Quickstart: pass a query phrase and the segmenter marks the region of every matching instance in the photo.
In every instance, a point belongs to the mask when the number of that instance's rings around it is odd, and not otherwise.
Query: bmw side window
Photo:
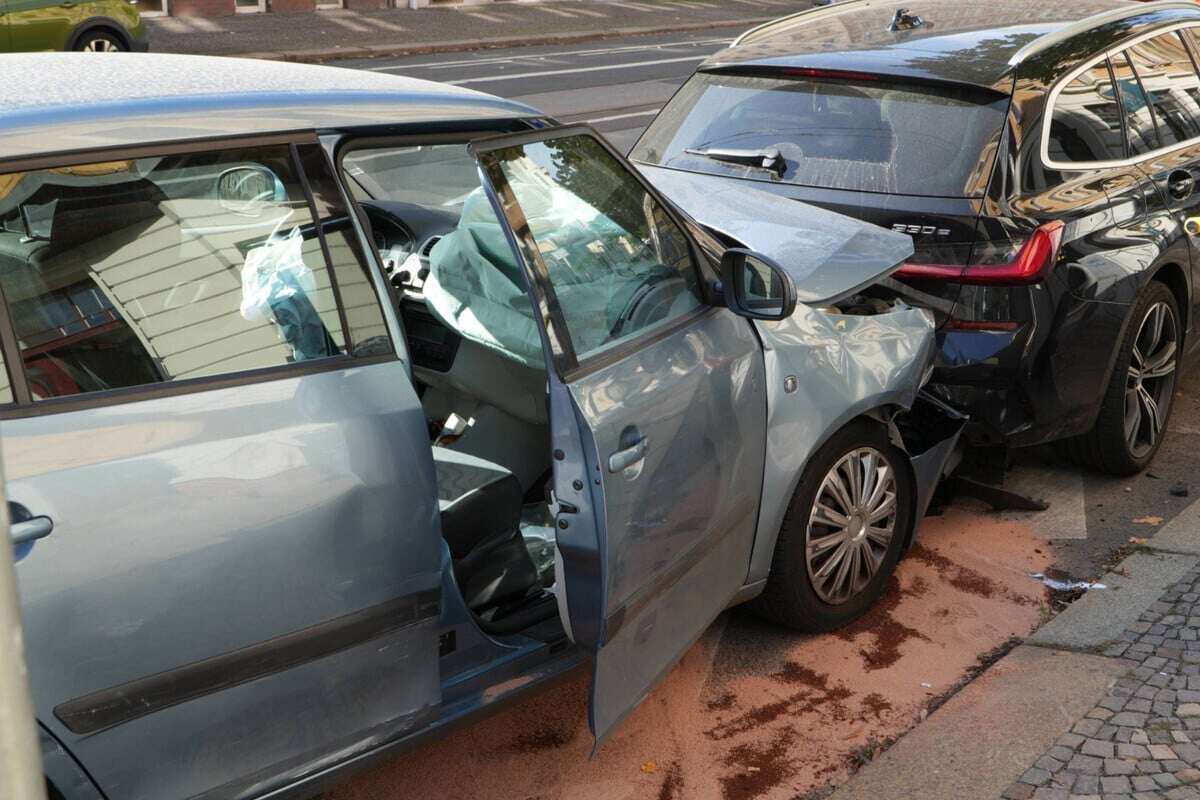
[[[523,243],[529,263],[542,262],[576,356],[581,361],[664,325],[705,305],[687,238],[663,208],[619,161],[592,137],[579,135],[503,149],[494,155],[505,196],[502,202],[519,205],[527,223],[529,236]]]
[[[1178,32],[1172,32],[1154,37],[1129,48],[1127,52],[1155,114],[1161,146],[1168,146],[1200,136],[1200,81],[1191,58]]]
[[[316,361],[344,353],[345,341],[341,317],[308,200],[288,146],[282,145],[78,165],[1,175],[0,285],[18,343],[25,378],[34,401]]]
[[[1136,156],[1155,150],[1160,146],[1155,121],[1154,111],[1135,70],[1129,61],[1126,53],[1119,53],[1110,60],[1124,113],[1130,151],[1131,155]]]
[[[1104,61],[1088,69],[1061,89],[1056,98],[1051,121],[1048,152],[1051,160],[1056,163],[1082,163],[1124,159],[1125,145],[1121,122],[1121,112],[1107,62]]]

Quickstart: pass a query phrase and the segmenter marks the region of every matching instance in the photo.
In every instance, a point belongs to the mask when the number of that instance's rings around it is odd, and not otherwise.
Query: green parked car
[[[0,0],[0,52],[20,52],[54,50],[69,50],[95,52],[144,51],[148,49],[147,29],[135,5],[127,0]]]

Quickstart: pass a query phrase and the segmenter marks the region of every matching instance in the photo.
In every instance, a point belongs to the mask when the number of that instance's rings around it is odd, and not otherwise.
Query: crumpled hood
[[[853,294],[894,272],[914,252],[910,237],[830,211],[754,188],[747,181],[638,164],[637,169],[664,195],[696,221],[778,262],[792,277],[802,304],[830,304]]]

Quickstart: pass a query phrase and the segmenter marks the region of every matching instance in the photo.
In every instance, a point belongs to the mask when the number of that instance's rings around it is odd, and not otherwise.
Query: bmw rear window
[[[636,161],[678,169],[834,189],[946,197],[982,196],[1010,98],[987,90],[896,83],[862,75],[856,80],[715,73],[697,73],[687,82],[653,122],[630,155]]]

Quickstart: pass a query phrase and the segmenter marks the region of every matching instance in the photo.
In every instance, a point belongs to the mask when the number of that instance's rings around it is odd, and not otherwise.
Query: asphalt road
[[[693,33],[672,34],[603,41],[570,46],[546,46],[361,61],[338,62],[338,66],[353,67],[450,83],[525,102],[564,122],[588,122],[601,131],[620,149],[626,152],[646,125],[680,85],[707,56],[723,48],[742,31],[741,27]]]

